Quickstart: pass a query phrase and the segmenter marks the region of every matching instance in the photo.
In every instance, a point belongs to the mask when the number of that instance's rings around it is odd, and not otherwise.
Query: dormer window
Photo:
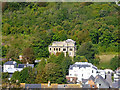
[[[72,51],[72,48],[69,50]]]
[[[64,51],[66,51],[65,47],[63,50]]]

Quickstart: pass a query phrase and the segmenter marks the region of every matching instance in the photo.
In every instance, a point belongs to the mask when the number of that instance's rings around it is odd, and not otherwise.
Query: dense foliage
[[[115,57],[111,59],[110,63],[111,67],[112,70],[116,70],[119,66],[120,68],[120,56],[115,56]]]
[[[100,61],[99,57],[94,56],[99,53],[110,52],[118,52],[118,41],[119,43],[118,32],[118,6],[114,3],[108,2],[110,3],[92,3],[88,2],[74,3],[61,3],[63,2],[51,3],[44,2],[36,3],[29,3],[25,2],[23,3],[19,3],[13,2],[15,3],[8,3],[4,4],[6,5],[3,11],[2,22],[2,36],[3,34],[2,43],[2,53],[3,51],[2,57],[6,57],[8,59],[10,58],[14,60],[17,60],[19,55],[24,55],[24,59],[23,57],[25,64],[26,62],[33,63],[35,59],[40,59],[41,61],[35,68],[31,68],[29,67],[25,68],[20,72],[15,72],[11,78],[11,82],[16,83],[16,79],[20,83],[45,83],[49,81],[49,80],[53,83],[66,83],[66,81],[65,76],[68,75],[68,69],[70,65],[76,62],[88,62],[86,61],[93,63],[94,65],[98,65]],[[72,58],[67,55],[65,58],[63,53],[58,54],[58,52],[56,56],[52,55],[49,55],[48,49],[48,45],[49,45],[54,41],[62,41],[68,39],[68,38],[72,39],[76,41],[77,49],[76,57]],[[114,71],[116,69],[117,57],[116,57],[111,60],[111,67]]]
[[[64,3],[59,2],[55,3],[7,3],[7,5],[3,13],[2,23],[3,29],[2,28],[3,40],[3,58],[7,55],[14,58],[15,57],[23,52],[24,48],[29,48],[29,47],[33,48],[35,55],[36,58],[47,57],[49,56],[48,47],[48,45],[52,43],[54,41],[62,41],[68,39],[66,38],[70,38],[76,41],[78,46],[85,42],[91,41],[93,45],[94,44],[95,44],[99,52],[117,52],[118,50],[118,18],[118,10],[117,12],[118,6],[114,3],[91,3],[87,2],[79,3]],[[15,53],[14,54],[10,56],[11,52]]]

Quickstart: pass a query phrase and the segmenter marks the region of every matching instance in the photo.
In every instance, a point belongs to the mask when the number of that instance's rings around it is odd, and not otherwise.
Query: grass
[[[107,54],[103,53],[101,55],[97,55],[100,59],[100,63],[97,67],[100,69],[108,69],[109,68],[110,69],[111,68],[110,64],[110,60],[117,55],[119,54],[112,52],[114,53],[105,53]]]

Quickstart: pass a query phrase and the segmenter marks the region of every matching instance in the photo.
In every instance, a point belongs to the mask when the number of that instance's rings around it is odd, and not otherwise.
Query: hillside
[[[33,48],[35,55],[36,58],[48,57],[49,55],[48,49],[48,45],[54,41],[61,41],[65,40],[69,38],[73,39],[77,44],[78,49],[80,47],[79,46],[85,42],[92,42],[93,46],[98,50],[98,53],[111,52],[118,52],[118,40],[119,42],[118,35],[118,6],[114,3],[93,3],[89,2],[75,3],[59,3],[61,2],[55,3],[49,3],[45,2],[47,3],[7,3],[7,4],[3,12],[2,23],[3,28],[2,29],[2,33],[3,37],[2,39],[3,57],[13,57],[18,58],[18,55],[23,54],[24,49],[29,47]],[[12,52],[13,53],[12,55],[8,54]]]

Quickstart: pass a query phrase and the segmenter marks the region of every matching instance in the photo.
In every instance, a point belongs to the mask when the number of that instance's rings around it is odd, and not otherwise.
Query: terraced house
[[[55,41],[50,45],[49,46],[49,50],[50,54],[52,54],[56,55],[58,53],[63,52],[66,57],[67,52],[69,55],[69,56],[74,57],[76,52],[76,42],[71,39],[67,39],[66,41]]]

